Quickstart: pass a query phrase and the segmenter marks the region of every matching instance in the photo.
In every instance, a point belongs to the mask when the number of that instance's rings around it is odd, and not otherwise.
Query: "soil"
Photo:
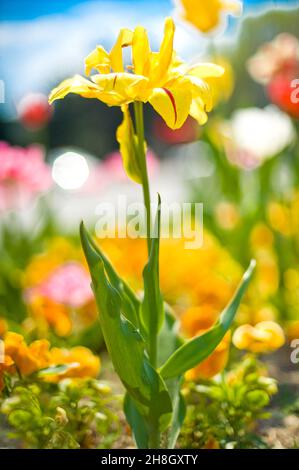
[[[271,411],[272,417],[268,420],[263,421],[259,427],[259,432],[270,448],[278,449],[299,448],[299,364],[293,364],[290,359],[292,350],[287,346],[266,359],[269,370],[269,374],[277,380],[279,385],[279,389],[278,393],[272,402]]]

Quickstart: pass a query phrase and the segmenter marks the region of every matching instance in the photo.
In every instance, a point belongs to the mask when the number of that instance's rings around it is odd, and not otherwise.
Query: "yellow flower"
[[[291,341],[299,338],[299,320],[295,321],[293,321],[288,324],[287,327],[286,332],[287,330],[287,337],[289,341]]]
[[[115,44],[109,53],[100,45],[85,58],[85,71],[88,76],[92,70],[97,70],[97,74],[91,76],[89,80],[78,75],[65,80],[52,91],[49,97],[49,102],[64,98],[68,93],[74,93],[86,98],[96,98],[110,106],[120,106],[124,110],[129,103],[136,102],[149,102],[162,117],[170,128],[177,129],[183,125],[189,114],[201,124],[205,123],[207,119],[207,113],[212,109],[212,95],[206,79],[223,75],[222,67],[209,63],[202,63],[188,66],[179,59],[173,49],[173,42],[175,27],[172,18],[167,18],[165,22],[164,37],[161,44],[159,52],[152,52],[146,30],[142,26],[137,26],[134,31],[127,29],[121,29]],[[124,47],[132,47],[132,64],[124,68],[122,53]]]
[[[268,217],[271,227],[286,237],[290,237],[293,233],[292,214],[290,209],[287,205],[281,204],[277,202],[271,202],[268,207]]]
[[[277,256],[273,248],[274,238],[271,230],[263,223],[258,223],[253,229],[250,235],[250,242],[252,253],[257,262],[257,266],[255,278],[249,290],[249,296],[251,295],[255,298],[257,293],[259,298],[266,300],[277,292],[279,285],[280,274],[279,269]]]
[[[180,16],[199,30],[204,33],[210,32],[216,28],[221,24],[222,16],[226,14],[230,14],[234,16],[239,16],[242,12],[242,3],[237,0],[178,0],[177,3]]]
[[[233,338],[233,344],[239,349],[244,349],[258,353],[264,353],[271,352],[281,347],[285,341],[285,337],[282,328],[277,323],[270,321],[263,321],[254,326],[247,324],[238,327],[234,333]]]
[[[46,298],[39,295],[35,295],[30,301],[29,305],[31,314],[35,324],[40,332],[46,334],[47,332],[47,327],[53,328],[55,332],[58,336],[64,337],[70,335],[73,329],[72,318],[71,318],[69,309],[65,305],[57,303],[51,300]]]
[[[213,57],[213,62],[222,67],[224,71],[221,77],[217,78],[213,77],[210,77],[206,79],[207,82],[210,87],[212,93],[213,105],[214,106],[220,102],[224,102],[228,100],[231,96],[233,92],[235,83],[234,74],[232,67],[228,61],[228,60],[223,57]]]
[[[222,229],[227,230],[232,230],[236,228],[240,221],[240,215],[239,211],[237,207],[233,202],[223,201],[218,203],[215,209],[215,217],[218,224]]]

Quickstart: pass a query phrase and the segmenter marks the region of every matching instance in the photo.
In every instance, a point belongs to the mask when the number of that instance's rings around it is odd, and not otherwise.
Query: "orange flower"
[[[48,363],[49,345],[50,347],[48,340],[42,340],[35,341],[28,347],[22,335],[12,332],[8,332],[5,337],[5,352],[11,359],[22,375],[29,375],[42,368],[47,367]]]
[[[218,314],[225,306],[230,299],[239,281],[242,271],[238,263],[234,261],[230,255],[209,232],[204,231],[204,243],[200,250],[191,250],[185,249],[185,239],[161,239],[160,262],[160,278],[161,288],[166,300],[175,307],[178,312],[193,305],[208,305],[215,308]],[[109,257],[113,264],[122,276],[137,290],[142,288],[139,279],[142,279],[142,271],[146,262],[146,244],[143,239],[120,239],[103,239],[100,244],[102,249]],[[168,273],[171,265],[171,275]]]
[[[21,375],[26,376],[45,368],[67,364],[70,368],[60,373],[50,374],[48,373],[40,377],[46,381],[56,383],[67,377],[77,378],[90,377],[96,377],[100,369],[100,359],[96,356],[87,348],[78,346],[71,349],[50,348],[50,344],[47,340],[43,339],[35,341],[27,345],[22,335],[12,332],[8,332],[5,337],[4,345],[5,351],[4,363],[0,363],[0,392],[4,386],[3,374],[6,372],[13,375],[18,370]]]
[[[69,349],[54,348],[51,350],[50,357],[50,365],[68,364],[71,366],[67,371],[54,375],[47,376],[45,380],[52,382],[58,382],[65,378],[97,377],[100,369],[100,359],[96,356],[88,349],[82,346],[78,346],[68,350]]]
[[[72,322],[67,307],[63,305],[46,298],[38,295],[33,297],[30,304],[30,309],[33,316],[36,321],[38,328],[39,326],[43,327],[44,322],[51,327],[52,327],[57,335],[63,337],[67,336],[71,333],[72,329]]]
[[[263,321],[254,326],[247,324],[238,327],[234,333],[233,338],[233,344],[239,349],[243,349],[258,353],[264,353],[271,352],[279,348],[284,344],[285,340],[284,334],[282,328],[277,323],[270,321]]]

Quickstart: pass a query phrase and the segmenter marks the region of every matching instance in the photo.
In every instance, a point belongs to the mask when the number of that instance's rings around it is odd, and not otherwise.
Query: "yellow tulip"
[[[263,321],[254,326],[247,324],[243,325],[236,329],[233,336],[233,344],[239,349],[243,349],[258,353],[265,353],[274,351],[282,346],[285,341],[285,337],[282,328],[276,323],[272,321]]]
[[[90,80],[77,75],[64,81],[53,90],[49,97],[49,102],[64,98],[68,93],[74,93],[86,98],[96,98],[110,106],[120,106],[124,112],[129,103],[136,102],[149,102],[162,117],[170,128],[174,129],[181,128],[190,113],[201,125],[207,121],[207,113],[212,109],[212,93],[206,79],[220,77],[223,73],[223,67],[209,63],[203,63],[189,66],[179,60],[173,49],[173,42],[175,27],[172,18],[167,18],[165,22],[164,35],[159,52],[151,52],[147,31],[141,26],[136,27],[134,31],[126,29],[121,30],[115,44],[109,53],[100,45],[85,58],[85,71],[88,76],[92,70],[96,70],[97,74],[91,75]],[[132,64],[124,68],[122,49],[130,46],[132,50]]]
[[[192,24],[196,28],[202,32],[207,33],[217,28],[220,24],[224,14],[230,14],[234,16],[239,16],[242,12],[242,3],[237,0],[180,0],[176,1],[179,14],[184,20]]]

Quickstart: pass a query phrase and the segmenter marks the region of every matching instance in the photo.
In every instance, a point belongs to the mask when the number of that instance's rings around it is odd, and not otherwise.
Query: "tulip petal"
[[[193,98],[190,108],[190,115],[201,125],[205,124],[207,121],[208,117],[206,112],[205,111],[204,104],[201,98],[195,98],[194,100]]]
[[[97,98],[99,93],[99,89],[97,85],[84,78],[79,75],[75,75],[74,77],[67,79],[60,83],[57,87],[53,89],[49,96],[49,103],[52,104],[55,100],[64,98],[67,94],[72,93],[88,98]]]
[[[163,78],[167,73],[172,60],[173,54],[173,42],[175,27],[173,20],[170,17],[165,19],[164,33],[164,37],[161,44],[159,53],[152,53],[151,80],[158,85]]]
[[[132,51],[134,71],[135,74],[141,74],[147,76],[149,71],[149,60],[151,51],[147,33],[144,27],[139,26],[134,29],[132,47]]]
[[[122,48],[130,46],[132,44],[133,36],[133,32],[128,29],[124,28],[120,30],[117,40],[110,52],[110,56],[111,66],[114,72],[123,72],[124,70],[122,52]]]
[[[149,80],[141,75],[137,75],[124,72],[119,73],[99,74],[91,76],[91,80],[96,83],[101,93],[104,93],[107,98],[105,102],[112,105],[118,105],[127,104],[135,100],[145,100],[148,95],[147,86]],[[109,96],[111,96],[111,102],[109,103]]]
[[[155,88],[149,100],[150,103],[166,122],[167,126],[173,129],[178,129],[183,125],[188,116],[192,97],[190,90],[185,88],[172,88]]]
[[[109,73],[110,71],[110,59],[109,55],[105,49],[101,46],[97,46],[85,59],[85,72],[88,76],[93,68],[97,70],[101,73]]]
[[[190,76],[185,77],[189,82],[191,84],[192,96],[194,98],[200,98],[202,101],[204,108],[207,112],[211,111],[213,105],[212,94],[210,87],[207,82],[195,76]]]

